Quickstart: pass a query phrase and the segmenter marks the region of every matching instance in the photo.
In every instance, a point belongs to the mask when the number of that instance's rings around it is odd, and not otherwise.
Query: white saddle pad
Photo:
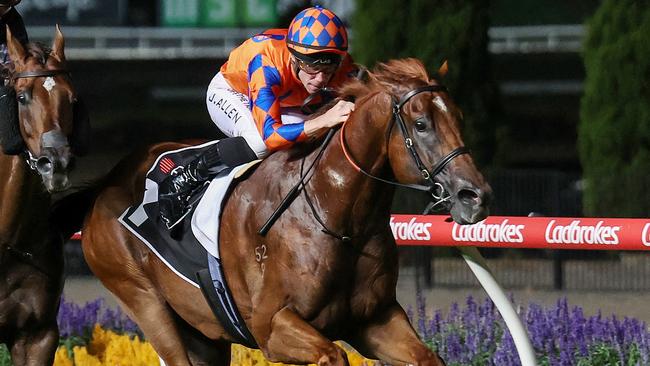
[[[247,170],[262,160],[256,160],[245,164],[235,167],[229,174],[213,179],[199,203],[192,217],[191,223],[192,231],[199,242],[208,252],[217,258],[220,258],[218,241],[219,237],[220,216],[226,194],[232,182]]]

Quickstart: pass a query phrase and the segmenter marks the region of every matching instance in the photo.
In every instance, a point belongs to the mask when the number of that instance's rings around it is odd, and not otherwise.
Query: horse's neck
[[[384,132],[367,125],[362,125],[365,121],[359,120],[350,122],[334,136],[333,140],[327,148],[314,176],[310,182],[310,186],[317,188],[314,193],[323,197],[318,201],[324,206],[330,206],[327,211],[333,211],[338,213],[334,219],[341,226],[350,226],[365,227],[370,226],[369,217],[380,224],[382,217],[387,218],[394,191],[393,187],[373,179],[356,170],[345,156],[341,144],[340,134],[343,133],[348,154],[355,163],[367,172],[379,176],[388,171],[387,158],[384,150],[385,142],[383,138]]]
[[[21,239],[23,235],[37,234],[47,222],[46,218],[50,201],[50,197],[46,193],[37,175],[33,174],[23,159],[17,156],[7,156],[0,153],[0,245],[4,247],[8,244],[25,246],[30,244]]]

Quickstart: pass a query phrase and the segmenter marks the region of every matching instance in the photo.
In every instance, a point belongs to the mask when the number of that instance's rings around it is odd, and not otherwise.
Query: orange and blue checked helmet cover
[[[321,52],[329,52],[346,55],[348,47],[348,38],[347,33],[342,21],[331,11],[319,6],[315,6],[304,10],[294,17],[288,28],[287,43],[287,47],[303,54],[309,54]]]

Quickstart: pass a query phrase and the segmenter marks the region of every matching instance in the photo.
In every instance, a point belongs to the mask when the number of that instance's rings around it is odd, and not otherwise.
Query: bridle
[[[37,262],[36,255],[31,252],[19,249],[8,244],[6,247],[8,253],[13,255],[23,262],[33,267],[44,274],[53,278],[57,275]],[[14,74],[10,77],[14,81],[21,78],[29,78],[53,76],[60,74],[69,74],[68,69],[54,69],[50,70],[42,70],[28,71]],[[36,158],[26,146],[23,155],[28,165],[31,169],[41,173],[40,167],[46,165],[49,160],[47,157],[42,157]],[[49,138],[49,143],[57,144],[62,143],[56,138]],[[4,258],[0,256],[0,262],[1,264]],[[47,162],[43,161],[44,158]],[[6,95],[0,96],[5,97]]]
[[[12,75],[11,78],[14,82],[18,79],[25,78],[47,77],[54,76],[61,74],[65,74],[69,75],[69,70],[62,68],[61,69],[41,70],[26,71]],[[26,146],[23,156],[28,166],[33,170],[42,173],[39,167],[48,166],[52,162],[46,157],[35,157],[31,151]],[[68,143],[65,141],[61,141],[58,139],[53,139],[52,143],[55,144],[50,147],[59,147],[59,145]]]
[[[429,169],[425,165],[415,147],[404,120],[402,116],[402,110],[406,103],[415,96],[424,92],[447,92],[446,86],[438,85],[426,85],[412,90],[403,95],[398,101],[392,96],[392,117],[387,132],[387,140],[389,140],[394,125],[397,124],[402,134],[405,146],[427,184],[426,186],[414,184],[405,184],[380,178],[367,172],[358,165],[347,149],[344,137],[344,132],[346,123],[343,124],[340,134],[340,145],[347,160],[356,170],[373,179],[389,184],[427,192],[435,199],[427,208],[427,212],[437,206],[444,204],[449,201],[450,196],[441,184],[434,179],[454,158],[471,152],[466,146],[457,147],[448,153]]]
[[[425,214],[438,206],[446,204],[450,201],[450,196],[441,184],[433,179],[454,159],[461,154],[469,154],[469,149],[463,146],[456,148],[443,157],[431,169],[427,169],[414,146],[404,120],[401,115],[402,109],[407,102],[416,95],[425,92],[446,92],[447,90],[444,86],[436,85],[427,85],[409,91],[398,100],[392,97],[392,111],[393,115],[387,131],[387,140],[389,140],[393,126],[396,122],[402,133],[406,147],[420,172],[427,182],[426,186],[414,184],[407,184],[386,180],[368,173],[359,166],[347,151],[344,136],[345,122],[340,130],[340,143],[344,154],[349,163],[358,171],[373,179],[392,185],[405,187],[429,193],[434,199],[425,210]],[[322,156],[325,148],[335,133],[335,129],[331,129],[323,140],[319,152],[306,170],[301,167],[300,180],[287,194],[267,220],[258,231],[258,235],[265,236],[280,215],[306,186],[305,182]],[[351,240],[351,236],[339,234],[329,229],[316,210],[309,196],[305,193],[306,200],[315,218],[322,227],[321,231],[346,243]]]
[[[50,70],[39,70],[27,71],[19,73],[12,75],[12,79],[14,80],[22,78],[31,78],[49,76],[54,76],[60,74],[69,74],[69,71],[66,69],[52,69]]]

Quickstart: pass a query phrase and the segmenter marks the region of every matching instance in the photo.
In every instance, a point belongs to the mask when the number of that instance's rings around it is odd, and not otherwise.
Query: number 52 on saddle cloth
[[[182,166],[194,159],[217,141],[212,141],[204,144],[166,152],[159,156],[146,176],[144,197],[142,202],[126,209],[119,218],[120,223],[137,237],[164,263],[179,277],[196,287],[201,289],[217,318],[225,329],[242,344],[249,347],[258,348],[236,307],[227,285],[221,268],[218,239],[220,216],[222,206],[234,182],[250,168],[261,161],[255,161],[225,170],[195,193],[189,201],[193,203],[190,213],[170,232],[159,215],[158,198],[158,184],[177,166]]]

